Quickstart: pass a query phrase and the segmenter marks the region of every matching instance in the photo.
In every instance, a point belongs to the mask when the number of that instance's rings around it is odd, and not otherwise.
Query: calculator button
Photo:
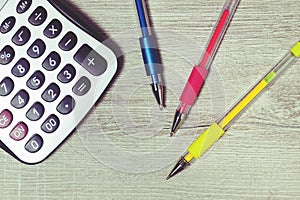
[[[67,64],[60,72],[57,77],[59,81],[63,83],[67,83],[71,82],[74,78],[76,74],[76,70],[75,69],[71,64]]]
[[[12,39],[13,43],[19,46],[25,45],[29,40],[31,36],[30,30],[27,27],[23,26],[15,33],[15,34]]]
[[[45,100],[47,102],[52,102],[56,100],[60,94],[60,89],[58,85],[54,83],[51,83],[46,89],[43,93],[42,96],[43,100]]]
[[[77,43],[77,36],[72,32],[68,32],[62,39],[59,43],[59,47],[63,50],[65,51],[69,51],[74,48]]]
[[[28,152],[32,153],[36,153],[37,152],[42,148],[43,144],[43,140],[41,136],[37,134],[33,135],[27,143],[26,142],[25,148]]]
[[[16,18],[12,16],[11,16],[7,18],[2,22],[0,30],[0,32],[4,34],[9,32],[14,26],[16,21]]]
[[[57,111],[62,114],[65,115],[71,113],[75,106],[75,100],[69,95],[67,95],[59,104],[57,107]]]
[[[8,45],[4,47],[0,52],[0,64],[4,65],[8,64],[14,59],[15,53],[14,49],[10,46]]]
[[[10,137],[14,140],[19,141],[23,139],[24,139],[28,132],[28,128],[26,124],[23,122],[21,122],[17,124],[10,133]]]
[[[44,83],[45,82],[45,78],[44,74],[40,71],[37,71],[28,79],[27,84],[27,85],[30,89],[35,90],[39,89]]]
[[[30,64],[28,60],[24,58],[21,58],[14,66],[11,71],[12,74],[17,77],[21,77],[25,76],[28,72],[30,68]]]
[[[37,26],[41,25],[46,20],[47,16],[47,11],[42,7],[40,6],[35,9],[35,10],[30,16],[28,20],[32,25]]]
[[[60,21],[56,19],[53,19],[47,26],[44,30],[44,35],[49,38],[55,38],[61,33],[62,29],[62,25]]]
[[[16,108],[19,109],[20,109],[26,106],[29,100],[29,94],[24,90],[20,90],[14,97],[11,102],[11,105]]]
[[[43,115],[45,111],[44,107],[41,103],[37,102],[35,103],[34,103],[28,111],[27,110],[26,116],[29,120],[34,121],[36,121],[40,119]]]
[[[75,94],[79,96],[83,96],[84,95],[89,91],[91,87],[91,83],[89,79],[86,77],[81,77],[77,82],[73,88],[74,89],[72,89]]]
[[[60,122],[57,116],[53,114],[49,116],[42,125],[42,127],[41,127],[44,132],[48,133],[52,133],[56,131],[59,126]]]
[[[89,46],[86,44],[85,44],[81,46],[81,47],[75,55],[74,58],[78,63],[93,75],[98,76],[102,74],[106,71],[107,67],[107,63],[105,59]]]
[[[3,129],[9,126],[13,120],[13,118],[12,113],[8,110],[3,110],[0,114],[0,129]]]
[[[30,7],[32,3],[32,0],[20,0],[18,4],[16,9],[19,14],[25,13]]]
[[[59,54],[56,52],[51,52],[43,62],[42,66],[47,70],[50,71],[54,70],[59,66],[61,62],[61,58]]]
[[[42,56],[46,49],[46,45],[45,44],[41,39],[37,39],[30,47],[27,51],[27,53],[30,57],[35,58],[40,58],[38,57]]]
[[[5,77],[0,83],[0,96],[6,96],[8,95],[13,91],[14,87],[14,83],[12,79],[8,77]]]

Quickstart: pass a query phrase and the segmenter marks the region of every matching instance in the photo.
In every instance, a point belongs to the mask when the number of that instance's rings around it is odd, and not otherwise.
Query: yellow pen
[[[244,95],[234,105],[228,112],[215,122],[200,135],[188,148],[186,152],[180,159],[175,166],[166,179],[167,180],[185,169],[190,166],[192,162],[199,158],[222,136],[232,123],[241,113],[255,98],[259,94],[279,76],[281,72],[285,70],[288,67],[295,63],[300,56],[300,42],[297,42],[283,58],[261,79]]]

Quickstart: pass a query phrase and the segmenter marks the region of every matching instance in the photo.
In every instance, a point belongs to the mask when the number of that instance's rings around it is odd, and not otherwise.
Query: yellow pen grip
[[[216,141],[224,134],[224,130],[216,123],[214,123],[200,135],[189,147],[188,149],[189,153],[193,155],[195,159],[196,158],[200,158]]]

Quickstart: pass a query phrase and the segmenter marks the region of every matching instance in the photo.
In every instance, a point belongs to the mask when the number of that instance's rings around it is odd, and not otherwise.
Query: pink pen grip
[[[181,95],[180,100],[183,104],[191,106],[194,104],[201,90],[207,76],[208,72],[205,68],[197,66],[194,66],[193,70],[192,71],[186,84],[182,94]]]

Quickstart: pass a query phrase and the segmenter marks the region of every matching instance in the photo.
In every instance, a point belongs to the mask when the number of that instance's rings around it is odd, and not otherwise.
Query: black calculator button
[[[63,83],[67,83],[71,82],[74,78],[76,74],[76,70],[75,69],[71,64],[67,64],[60,72],[57,77],[59,81]]]
[[[75,105],[75,100],[69,95],[67,95],[67,96],[63,98],[63,99],[59,104],[57,107],[57,111],[62,114],[65,115],[69,114],[74,109]]]
[[[40,119],[43,115],[45,111],[44,107],[41,103],[37,102],[35,103],[34,103],[28,111],[27,110],[26,116],[29,120],[34,121],[36,121]]]
[[[81,46],[81,47],[77,52],[74,57],[75,60],[83,67],[93,75],[98,76],[102,74],[106,71],[107,67],[107,63],[105,59],[89,46],[86,44],[85,44]]]
[[[51,115],[46,119],[42,125],[42,127],[41,127],[44,132],[48,133],[52,133],[56,131],[60,124],[59,118],[55,115],[53,114]]]
[[[9,32],[14,26],[16,22],[16,18],[12,16],[11,16],[7,18],[1,23],[1,25],[0,32],[4,34]]]
[[[62,24],[59,20],[55,19],[53,19],[47,26],[44,30],[44,35],[49,38],[55,38],[61,33],[62,29]]]
[[[11,71],[12,74],[17,77],[21,77],[25,76],[28,72],[30,68],[30,64],[28,60],[24,58],[21,58],[14,66]]]
[[[4,65],[8,64],[14,59],[15,53],[14,49],[10,46],[8,45],[4,47],[0,52],[0,64]]]
[[[37,41],[36,39],[32,45],[31,45],[27,51],[27,53],[30,57],[35,58],[40,58],[38,57],[42,56],[46,49],[46,45],[45,44],[41,39],[37,39]]]
[[[28,20],[32,25],[37,26],[38,26],[45,22],[45,21],[47,17],[47,12],[43,7],[39,6],[39,8],[38,6],[30,16]]]
[[[54,52],[51,52],[43,62],[42,67],[49,71],[55,70],[58,66],[59,66],[61,62],[61,58],[59,54],[58,53],[53,51]]]
[[[11,101],[11,105],[16,108],[19,109],[20,109],[26,106],[29,100],[29,94],[24,90],[20,90],[14,97]]]
[[[13,120],[13,116],[11,112],[10,111],[6,109],[7,110],[3,110],[0,114],[0,129],[3,129],[9,126]]]
[[[91,87],[91,83],[89,79],[86,77],[81,77],[74,86],[72,90],[73,90],[73,91],[76,95],[81,96],[85,95],[89,91]]]
[[[44,74],[40,71],[37,71],[28,79],[27,84],[27,85],[30,89],[35,90],[39,89],[44,83],[45,82],[45,78]]]
[[[32,3],[32,0],[20,0],[18,4],[16,9],[19,14],[25,13],[30,7]]]
[[[32,136],[26,144],[25,147],[26,150],[31,153],[35,153],[39,151],[42,148],[43,144],[43,140],[41,136],[37,134],[36,134]]]
[[[54,101],[59,97],[60,93],[60,89],[58,85],[54,83],[51,83],[46,89],[43,93],[42,96],[43,100],[45,100],[47,102],[52,102]]]
[[[0,96],[6,96],[8,95],[13,91],[14,87],[14,83],[12,79],[8,77],[5,77],[0,83]]]
[[[23,122],[19,122],[13,129],[10,133],[11,134],[9,134],[12,139],[16,141],[19,141],[25,138],[25,137],[28,133],[28,126]]]
[[[13,43],[19,46],[25,45],[29,40],[31,36],[31,32],[30,31],[27,27],[23,26],[15,33],[15,34],[12,39]]]
[[[65,51],[69,51],[73,49],[77,43],[77,36],[72,32],[68,32],[62,39],[59,43],[59,47],[63,50]]]

